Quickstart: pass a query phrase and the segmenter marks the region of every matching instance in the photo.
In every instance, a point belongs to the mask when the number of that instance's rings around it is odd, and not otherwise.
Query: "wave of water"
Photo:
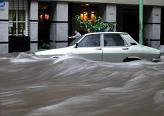
[[[97,62],[84,59],[77,56],[65,56],[59,59],[38,58],[29,54],[21,53],[16,56],[4,57],[0,57],[0,116],[164,116],[164,62],[157,63],[153,63],[144,61],[137,61],[126,63],[115,63]]]

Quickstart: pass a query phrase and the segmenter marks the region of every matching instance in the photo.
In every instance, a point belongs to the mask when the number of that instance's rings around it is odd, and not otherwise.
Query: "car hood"
[[[47,56],[60,55],[71,53],[71,52],[73,48],[72,45],[71,47],[67,47],[63,48],[53,49],[41,51],[35,52],[35,55],[43,56]]]

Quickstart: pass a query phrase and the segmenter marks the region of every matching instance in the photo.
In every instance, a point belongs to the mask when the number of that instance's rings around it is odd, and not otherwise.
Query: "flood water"
[[[81,58],[77,56],[65,56],[57,60],[53,59],[39,58],[33,56],[29,54],[21,53],[16,56],[0,57],[0,116],[164,116],[164,62],[156,63],[149,62],[145,61],[137,61],[126,63],[117,63],[97,62],[91,61]]]

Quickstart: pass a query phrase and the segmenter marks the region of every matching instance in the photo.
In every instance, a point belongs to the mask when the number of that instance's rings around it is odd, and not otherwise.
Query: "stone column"
[[[107,4],[105,10],[103,17],[104,21],[107,22],[116,23],[116,5]],[[116,30],[116,24],[114,30],[115,32]]]
[[[159,7],[148,7],[150,8],[145,8],[144,17],[145,20],[144,23],[145,21],[144,26],[144,38],[147,45],[155,48],[159,48],[160,46],[160,34],[161,18],[161,8]]]
[[[51,48],[59,48],[68,46],[68,3],[64,2],[55,2],[51,4],[51,18],[52,16],[50,27],[50,34]]]
[[[31,0],[29,13],[30,15],[30,20],[29,18],[30,26],[30,34],[29,32],[30,38],[30,47],[32,52],[33,50],[33,52],[38,50],[38,1],[34,0]]]
[[[8,16],[9,8],[8,1],[4,0],[4,3],[1,3],[0,10],[0,54],[3,54],[8,53],[8,46],[9,42],[8,37],[8,20],[9,22]]]

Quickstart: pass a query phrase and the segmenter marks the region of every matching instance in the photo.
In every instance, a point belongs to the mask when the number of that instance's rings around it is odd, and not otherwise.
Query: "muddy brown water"
[[[10,56],[0,57],[0,116],[164,116],[164,62],[156,63],[149,62],[145,61],[137,61],[126,63],[118,63],[96,62],[84,59],[77,56],[65,56],[57,60],[53,59],[35,57],[29,54],[22,53],[15,56]]]

